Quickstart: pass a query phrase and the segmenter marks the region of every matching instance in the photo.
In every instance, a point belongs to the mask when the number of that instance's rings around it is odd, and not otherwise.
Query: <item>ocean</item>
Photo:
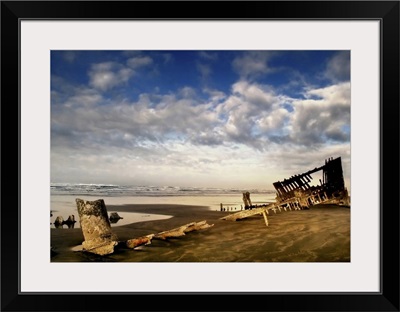
[[[250,192],[250,197],[253,204],[261,204],[274,202],[276,194],[274,190],[247,189],[190,187],[170,186],[137,186],[106,184],[84,184],[62,183],[51,183],[50,188],[50,197],[51,201],[50,206],[50,226],[54,228],[54,222],[57,216],[61,216],[65,221],[70,215],[74,215],[76,221],[75,228],[79,226],[79,219],[76,207],[75,199],[92,200],[103,199],[106,205],[143,204],[169,204],[194,205],[207,206],[210,210],[221,211],[221,203],[224,210],[235,211],[241,210],[243,206],[243,192]],[[131,223],[152,220],[163,219],[171,217],[167,213],[164,215],[158,215],[142,213],[135,213],[112,211],[107,209],[107,213],[116,212],[123,218],[116,223],[111,224],[111,226],[119,226]],[[67,228],[66,224],[61,228]]]

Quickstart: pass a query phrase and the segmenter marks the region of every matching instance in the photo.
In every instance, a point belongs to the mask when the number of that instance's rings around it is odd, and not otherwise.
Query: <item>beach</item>
[[[72,251],[74,247],[81,245],[84,239],[81,228],[51,228],[51,245],[52,249],[51,262],[245,262],[350,262],[350,207],[326,204],[312,206],[311,209],[269,212],[267,227],[261,214],[235,221],[223,220],[224,216],[235,213],[236,206],[230,211],[220,211],[219,206],[178,204],[169,202],[164,204],[159,200],[154,204],[149,203],[133,204],[106,204],[107,211],[114,211],[122,215],[133,212],[142,218],[132,223],[110,227],[120,242],[173,229],[192,222],[206,221],[211,227],[190,232],[183,236],[164,240],[152,239],[150,244],[131,249],[125,248],[122,243],[115,247],[114,253],[103,256],[81,251]],[[79,216],[75,217],[79,225]],[[161,218],[152,218],[155,216],[164,216]]]

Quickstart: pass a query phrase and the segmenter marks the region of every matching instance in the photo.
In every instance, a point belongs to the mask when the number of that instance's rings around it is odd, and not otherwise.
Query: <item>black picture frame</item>
[[[1,311],[8,311],[212,311],[399,311],[399,205],[398,201],[399,183],[399,1],[242,1],[221,2],[218,6],[216,1],[159,1],[1,1],[1,60],[2,164],[1,235]],[[234,20],[253,19],[316,20],[332,19],[381,20],[381,79],[380,168],[381,260],[381,291],[377,293],[278,293],[182,293],[108,294],[96,293],[48,294],[34,293],[24,294],[19,292],[19,209],[21,202],[21,134],[19,81],[20,61],[19,26],[22,19],[208,19],[230,19]],[[18,131],[12,131],[18,115]],[[18,172],[18,186],[12,181]],[[34,198],[30,200],[33,206],[37,205]]]

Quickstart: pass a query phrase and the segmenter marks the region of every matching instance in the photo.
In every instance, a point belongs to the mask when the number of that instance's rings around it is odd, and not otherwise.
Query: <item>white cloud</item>
[[[285,135],[289,112],[282,107],[287,101],[286,97],[275,93],[271,87],[241,80],[232,86],[232,93],[225,101],[218,105],[217,110],[220,116],[226,119],[225,129],[227,140],[235,143],[247,145],[260,150],[263,150],[268,147],[271,136],[280,136]]]
[[[89,72],[90,82],[89,81],[90,86],[102,91],[106,91],[114,87],[127,82],[133,74],[133,70],[125,67],[118,63],[114,62],[105,62],[101,63],[93,64]]]
[[[259,51],[251,51],[245,53],[242,55],[235,58],[232,64],[235,71],[239,73],[242,78],[253,78],[262,75],[267,74],[273,70],[268,66],[268,59],[272,56],[271,52]]]
[[[232,93],[237,96],[238,96],[244,101],[249,103],[254,106],[255,109],[259,109],[264,111],[266,110],[270,110],[273,104],[276,102],[277,98],[273,91],[270,87],[263,85],[253,83],[253,84],[249,83],[246,81],[239,81],[232,86]]]
[[[328,63],[326,69],[325,76],[335,82],[342,81],[348,81],[350,78],[350,51],[341,51],[343,52],[338,52]]]
[[[84,89],[78,88],[76,91],[75,95],[72,96],[64,103],[65,107],[70,108],[75,107],[79,108],[80,107],[91,107],[95,106],[100,103],[103,99],[103,98],[96,90],[90,89]]]
[[[127,60],[127,64],[130,68],[135,69],[149,65],[153,63],[153,61],[150,57],[146,56],[137,56]]]
[[[207,51],[200,51],[199,54],[200,57],[206,60],[214,61],[218,59],[218,55],[219,54],[215,53],[209,51],[205,52]]]
[[[226,98],[226,94],[223,92],[218,90],[206,88],[204,88],[203,91],[204,93],[209,95],[209,98],[210,102],[214,103],[218,103]]]
[[[327,143],[328,141],[341,142],[348,142],[350,138],[349,128],[350,126],[350,83],[343,83],[323,88],[307,91],[307,93],[310,98],[305,100],[295,100],[292,102],[294,109],[291,119],[292,126],[291,139],[298,144],[309,145]]]
[[[195,89],[191,87],[186,86],[178,90],[178,95],[183,98],[194,98],[196,95],[196,91]]]
[[[267,114],[265,114],[256,121],[259,128],[262,133],[272,133],[276,131],[280,131],[281,132],[283,131],[285,127],[285,123],[286,123],[289,116],[289,112],[286,109],[282,108],[276,108],[278,109],[274,110]]]
[[[136,56],[127,60],[127,67],[117,62],[107,62],[92,64],[91,68],[88,73],[90,78],[89,85],[101,91],[107,91],[117,86],[121,85],[126,84],[129,80],[136,72],[139,68],[150,65],[153,62],[151,58],[147,56]]]
[[[316,89],[308,90],[306,95],[309,97],[316,97],[323,101],[318,102],[318,104],[323,105],[332,105],[330,104],[349,106],[351,98],[351,90],[349,81],[347,82]]]
[[[58,133],[63,139],[73,138],[75,146],[87,146],[100,144],[130,148],[146,142],[156,142],[161,145],[172,141],[189,142],[195,145],[226,146],[238,146],[243,145],[258,150],[269,150],[274,143],[285,144],[297,144],[311,147],[338,142],[348,142],[350,134],[350,83],[345,83],[318,89],[307,90],[307,100],[292,99],[277,93],[269,86],[248,82],[242,80],[232,85],[231,94],[227,96],[222,91],[203,89],[210,97],[205,100],[198,98],[195,89],[187,86],[182,88],[176,94],[141,94],[136,102],[110,100],[106,105],[100,93],[93,89],[76,89],[74,94],[65,99],[63,103],[53,107],[52,116],[52,128],[55,144]],[[288,103],[293,107],[293,111],[286,109]],[[56,95],[57,100],[61,101],[63,97]]]
[[[220,122],[216,113],[210,109],[213,104],[199,102],[192,98],[196,95],[194,89],[188,87],[180,89],[177,96],[172,94],[160,95],[142,94],[136,103],[114,101],[106,104],[96,105],[102,103],[102,98],[91,89],[71,96],[62,104],[52,110],[52,128],[54,145],[58,142],[56,137],[60,134],[64,138],[73,138],[73,144],[76,148],[92,146],[99,144],[109,145],[111,149],[116,146],[130,148],[144,142],[154,141],[163,144],[171,140],[178,140],[185,141],[192,140],[202,144],[216,140],[211,134],[215,126]],[[207,133],[207,138],[203,135]],[[75,135],[80,132],[79,136]]]

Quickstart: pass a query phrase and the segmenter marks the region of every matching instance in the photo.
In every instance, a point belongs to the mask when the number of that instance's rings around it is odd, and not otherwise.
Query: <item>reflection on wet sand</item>
[[[68,219],[66,220],[64,220],[62,216],[57,216],[57,217],[54,222],[55,229],[56,228],[63,228],[64,225],[67,225],[68,228],[73,229],[75,226],[76,221],[74,215],[69,215]],[[124,219],[116,212],[114,212],[110,214],[109,219],[110,224],[114,224],[118,223],[119,220]],[[51,218],[53,216],[52,212],[51,210],[50,214]],[[51,222],[50,225],[52,224]]]

